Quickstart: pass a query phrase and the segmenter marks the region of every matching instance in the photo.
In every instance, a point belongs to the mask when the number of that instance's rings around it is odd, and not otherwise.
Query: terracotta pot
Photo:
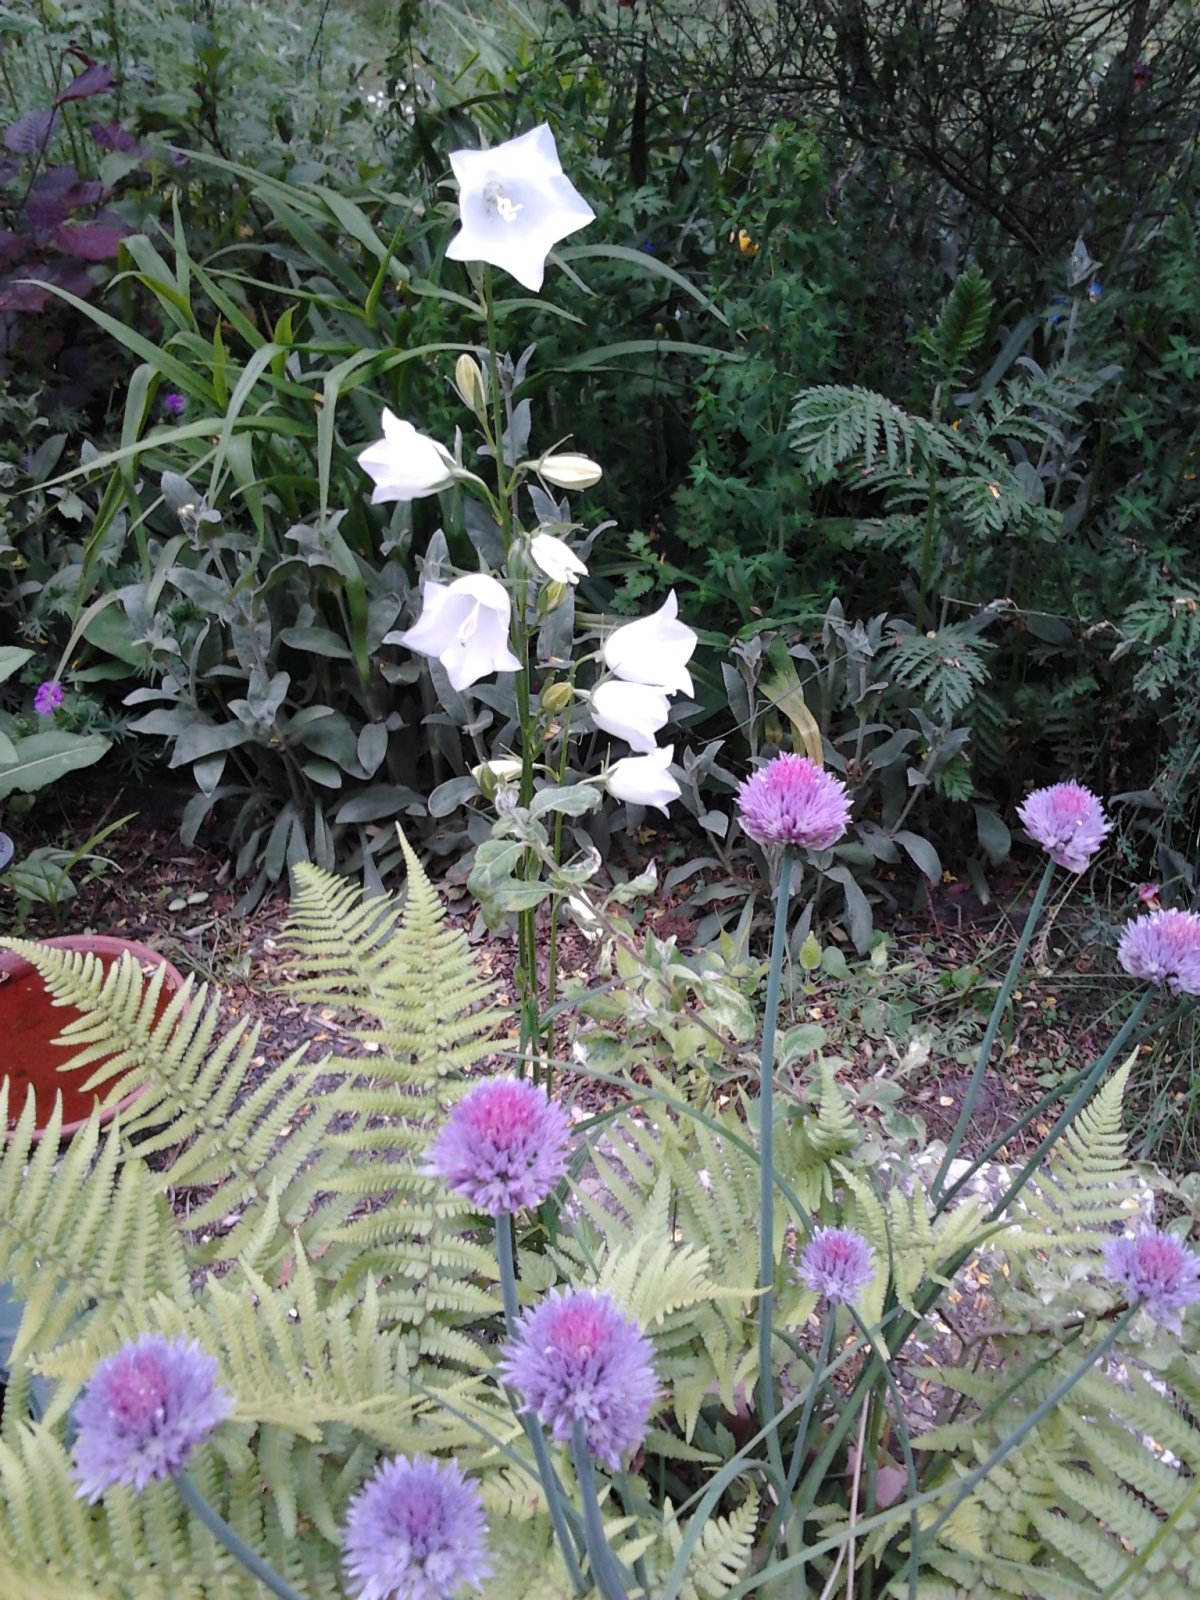
[[[25,1105],[28,1089],[32,1086],[37,1101],[35,1141],[40,1138],[52,1114],[57,1093],[63,1097],[62,1141],[68,1140],[84,1126],[101,1097],[96,1091],[83,1092],[82,1087],[102,1063],[96,1061],[81,1069],[64,1073],[59,1068],[76,1050],[54,1042],[67,1025],[82,1015],[76,1007],[55,1005],[35,967],[14,953],[0,951],[0,1072],[9,1079],[10,1127],[15,1125]],[[139,943],[112,936],[84,935],[47,938],[40,942],[54,948],[95,954],[107,969],[126,951],[140,963],[147,977],[160,965],[167,969],[157,1015],[161,1015],[185,979],[159,952]],[[136,1100],[137,1091],[108,1109],[100,1119],[105,1123]]]

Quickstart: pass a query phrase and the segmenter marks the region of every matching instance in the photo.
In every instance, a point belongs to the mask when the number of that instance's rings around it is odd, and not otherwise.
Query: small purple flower
[[[1087,788],[1073,782],[1065,782],[1033,791],[1018,809],[1018,816],[1031,836],[1050,856],[1055,863],[1072,872],[1083,873],[1112,827],[1098,798]]]
[[[1137,896],[1139,902],[1153,909],[1159,909],[1159,903],[1160,885],[1153,883],[1145,883],[1138,887]]]
[[[64,694],[61,682],[57,678],[40,683],[34,697],[34,710],[40,717],[51,717],[64,701]]]
[[[806,757],[784,753],[763,766],[741,785],[737,798],[742,826],[759,842],[799,845],[814,850],[828,849],[846,832],[850,817],[850,800],[845,785]]]
[[[507,1077],[481,1083],[453,1107],[427,1155],[426,1170],[439,1176],[492,1217],[539,1205],[549,1194],[567,1167],[569,1121],[561,1106],[549,1099],[543,1088]]]
[[[1174,909],[1160,909],[1128,921],[1118,943],[1117,958],[1123,969],[1132,976],[1146,979],[1157,984],[1166,983],[1172,991],[1200,995],[1200,914]]]
[[[524,1398],[523,1410],[535,1412],[557,1441],[570,1442],[575,1421],[583,1421],[588,1450],[615,1471],[619,1469],[622,1456],[641,1445],[658,1391],[653,1365],[653,1345],[635,1322],[621,1313],[609,1296],[601,1291],[556,1291],[520,1317],[516,1339],[505,1346],[499,1366],[502,1377]]]
[[[400,1456],[382,1464],[351,1500],[346,1516],[343,1547],[344,1563],[357,1600],[446,1600],[466,1587],[478,1589],[492,1571],[486,1540],[487,1530],[480,1493],[455,1463]]]
[[[232,1398],[216,1384],[217,1361],[184,1335],[170,1341],[158,1334],[145,1334],[97,1365],[87,1389],[74,1411],[78,1432],[75,1450],[77,1495],[94,1503],[112,1486],[124,1483],[140,1493],[151,1480],[164,1478],[182,1469],[191,1453],[233,1410]]]
[[[847,1304],[856,1304],[864,1288],[874,1275],[871,1249],[865,1237],[850,1229],[826,1227],[816,1229],[800,1258],[799,1275],[812,1291],[831,1300]]]
[[[164,407],[171,417],[180,417],[185,414],[188,402],[185,396],[176,392],[168,392],[164,399]]]
[[[1174,1332],[1179,1332],[1181,1313],[1187,1306],[1200,1300],[1200,1259],[1179,1240],[1153,1227],[1145,1227],[1132,1236],[1126,1235],[1110,1240],[1105,1249],[1106,1268],[1111,1279],[1125,1289],[1130,1303],[1142,1302],[1150,1316]]]

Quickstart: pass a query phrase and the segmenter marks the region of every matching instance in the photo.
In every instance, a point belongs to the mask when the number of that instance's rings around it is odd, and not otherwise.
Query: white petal
[[[476,573],[465,575],[454,580],[449,586],[450,593],[468,595],[490,611],[501,615],[506,632],[511,612],[511,604],[508,592],[498,580],[488,574]]]
[[[487,262],[507,272],[535,293],[542,287],[545,258],[552,246],[592,220],[595,214],[563,174],[550,128],[545,123],[527,133],[487,151],[453,151],[450,163],[460,187],[460,229],[445,251],[449,259]]]
[[[669,709],[666,695],[656,688],[639,684],[612,680],[599,685],[591,694],[591,714],[598,728],[626,741],[635,750],[649,753],[655,749],[655,734],[668,721]]]
[[[587,575],[587,568],[566,543],[554,536],[545,534],[536,534],[530,542],[530,555],[534,563],[545,576],[555,582],[575,585],[580,577]]]
[[[668,693],[681,692],[693,694],[692,680],[686,666],[696,646],[697,636],[693,630],[677,620],[677,600],[673,589],[658,611],[649,616],[618,628],[605,641],[601,652],[605,663],[619,678],[628,682],[650,684]]]
[[[668,770],[673,759],[674,745],[655,750],[647,755],[623,758],[609,768],[605,781],[610,793],[625,802],[654,806],[667,814],[668,803],[681,797],[680,786]]]

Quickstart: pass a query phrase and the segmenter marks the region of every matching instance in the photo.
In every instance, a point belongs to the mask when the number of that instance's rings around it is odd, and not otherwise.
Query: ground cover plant
[[[674,596],[628,622],[580,606],[595,536],[552,491],[588,493],[604,469],[565,438],[541,447],[521,384],[537,352],[505,353],[498,339],[507,278],[537,296],[559,246],[593,220],[542,123],[507,142],[451,152],[458,211],[445,256],[465,263],[479,342],[420,354],[446,361],[477,442],[443,438],[386,409],[354,460],[378,505],[461,494],[463,540],[434,533],[422,564],[419,607],[389,611],[381,643],[427,662],[429,727],[473,740],[479,761],[436,791],[430,809],[472,817],[469,887],[486,921],[517,920],[517,1003],[502,1014],[403,832],[404,902],[293,857],[293,993],[352,1016],[365,1057],[288,1058],[252,1082],[257,1036],[242,1023],[219,1037],[216,1007],[190,985],[157,1017],[163,977],[9,939],[81,1018],[66,1033],[117,1118],[106,1133],[96,1115],[60,1163],[54,1122],[35,1150],[32,1105],[18,1110],[0,1164],[0,1270],[20,1311],[8,1351],[0,1450],[0,1542],[17,1595],[347,1594],[378,1600],[450,1594],[658,1597],[772,1594],[1112,1596],[1169,1593],[1195,1569],[1195,1324],[1200,1258],[1139,1199],[1120,1114],[1154,996],[1200,994],[1200,913],[1147,902],[1120,930],[1114,958],[1132,983],[1106,1040],[984,1144],[963,1154],[1015,992],[1055,884],[1083,880],[1114,830],[1098,796],[1075,780],[1033,790],[1016,818],[1046,859],[945,1141],[925,1152],[915,1122],[897,1137],[846,1093],[819,1037],[778,1034],[786,960],[794,943],[801,972],[825,963],[808,924],[861,804],[857,774],[839,775],[803,698],[773,691],[805,750],[769,750],[744,782],[727,777],[736,827],[752,844],[774,911],[768,963],[752,957],[752,914],[698,961],[634,923],[654,870],[605,884],[589,827],[607,793],[631,818],[682,803],[695,767],[657,739],[692,696],[697,635]],[[955,1302],[957,1276],[985,1253],[995,1314],[928,1368],[920,1339]],[[595,941],[617,980],[565,993],[554,940],[560,917]],[[573,1122],[562,1102],[555,1019],[577,1011],[572,1071],[611,1093],[602,1110]],[[236,720],[272,721],[289,687],[260,666]],[[969,274],[930,343],[965,342],[981,281]],[[933,452],[950,459],[934,420],[892,422],[925,449],[922,508],[934,503]],[[167,500],[199,551],[213,513],[179,479]],[[1037,1142],[985,1198],[972,1181],[1029,1128]],[[931,1425],[914,1426],[903,1384],[920,1370],[941,1394]],[[935,573],[930,539],[918,547],[918,606]],[[925,869],[921,839],[893,823],[890,839]],[[891,413],[868,400],[856,447]],[[500,1044],[507,1071],[479,1070]]]

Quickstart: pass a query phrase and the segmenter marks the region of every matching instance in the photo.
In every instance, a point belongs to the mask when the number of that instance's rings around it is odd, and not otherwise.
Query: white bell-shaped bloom
[[[681,788],[669,770],[673,757],[674,745],[656,749],[652,753],[620,759],[608,769],[605,780],[608,790],[614,797],[629,802],[656,807],[666,814],[670,802],[680,798]]]
[[[438,659],[446,670],[452,687],[458,692],[494,672],[519,672],[522,664],[509,648],[508,640],[512,606],[507,590],[495,579],[482,573],[459,577],[446,586],[430,580],[424,586],[422,614],[414,626],[384,641],[401,643],[419,653]]]
[[[619,678],[629,683],[653,686],[667,694],[678,692],[693,694],[692,680],[686,664],[695,650],[698,636],[691,628],[677,620],[677,599],[673,589],[659,610],[649,616],[617,628],[603,643],[602,655],[606,666]]]
[[[505,271],[532,292],[542,289],[546,255],[556,243],[589,223],[595,215],[563,173],[550,125],[542,124],[527,133],[488,150],[462,150],[451,153],[450,162],[459,187],[461,230],[450,242],[446,254],[451,260],[486,262]]]
[[[455,479],[455,463],[448,451],[433,439],[418,432],[409,422],[399,419],[386,408],[382,415],[383,438],[364,449],[357,457],[358,463],[375,482],[372,504],[390,501],[410,501],[437,493],[451,486]]]
[[[553,582],[575,585],[581,576],[587,575],[587,567],[563,540],[549,534],[537,534],[530,540],[530,556],[540,571]]]
[[[598,728],[626,741],[634,750],[650,754],[655,748],[655,735],[668,721],[669,707],[666,695],[662,690],[642,684],[609,680],[600,684],[592,691],[590,699],[592,718]]]
[[[602,477],[602,468],[587,456],[575,453],[560,453],[544,456],[535,466],[540,477],[553,486],[569,490],[582,490],[594,486]]]

